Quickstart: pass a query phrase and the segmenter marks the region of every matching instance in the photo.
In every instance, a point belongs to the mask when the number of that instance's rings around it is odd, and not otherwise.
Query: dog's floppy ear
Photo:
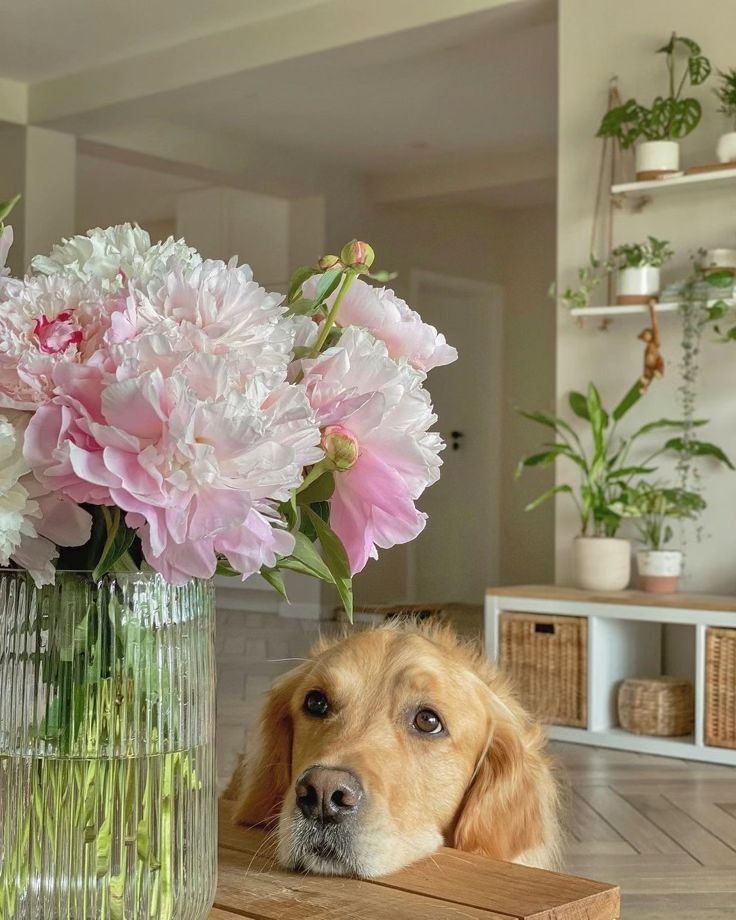
[[[471,784],[460,807],[453,832],[453,845],[458,849],[504,860],[511,860],[541,848],[550,853],[556,841],[556,787],[541,751],[540,732],[513,701],[505,702],[491,693],[489,743],[478,764]]]
[[[230,789],[238,789],[238,800],[233,817],[235,823],[253,825],[263,824],[275,818],[278,814],[291,782],[291,768],[293,731],[290,704],[291,698],[302,675],[302,669],[298,668],[280,679],[267,694],[265,705],[260,718],[259,749],[253,757],[249,756],[240,764],[230,785]]]

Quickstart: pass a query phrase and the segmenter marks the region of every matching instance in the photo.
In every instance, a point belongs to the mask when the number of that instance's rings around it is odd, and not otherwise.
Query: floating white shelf
[[[581,308],[574,308],[570,310],[570,314],[575,317],[594,316],[613,317],[626,315],[645,314],[649,313],[648,305],[605,305],[600,306]],[[656,304],[655,312],[660,313],[676,312],[682,304],[676,302],[663,302]],[[722,301],[730,307],[736,307],[736,300],[723,297]],[[709,307],[721,301],[713,299],[707,302]]]
[[[713,186],[732,184],[736,190],[736,167],[734,168],[724,169],[680,175],[673,177],[612,185],[611,190],[612,195],[636,195],[644,193],[651,193],[682,188],[702,186]]]
[[[640,314],[649,314],[649,309],[647,305],[606,305],[581,308],[574,308],[570,310],[571,315],[576,317],[595,316],[613,317],[618,316]],[[655,309],[657,313],[664,312],[675,312],[679,307],[679,303],[658,303]]]

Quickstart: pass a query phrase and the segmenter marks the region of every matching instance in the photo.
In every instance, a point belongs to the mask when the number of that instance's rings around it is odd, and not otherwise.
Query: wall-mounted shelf
[[[611,194],[622,196],[647,194],[681,188],[696,187],[713,187],[730,184],[736,189],[736,167],[727,169],[718,169],[706,172],[688,173],[676,176],[659,179],[619,184],[611,186]]]
[[[613,317],[627,315],[642,314],[649,314],[649,307],[646,305],[638,305],[609,305],[579,308],[574,308],[569,311],[571,315],[577,317]],[[673,312],[677,311],[679,307],[679,303],[658,303],[655,308],[656,313],[667,312]]]
[[[582,308],[574,308],[569,311],[571,315],[577,317],[612,317],[630,315],[648,315],[650,308],[646,305],[606,305]],[[655,305],[655,313],[667,313],[676,312],[682,305],[678,302],[662,302]],[[736,307],[736,300],[725,298],[720,299],[729,307]],[[721,301],[713,299],[708,301],[708,306],[712,306]]]

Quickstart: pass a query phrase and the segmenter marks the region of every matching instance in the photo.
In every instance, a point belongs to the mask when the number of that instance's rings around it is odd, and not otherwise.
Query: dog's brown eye
[[[435,712],[429,709],[422,709],[415,715],[413,725],[419,731],[426,734],[438,734],[442,732],[444,727],[440,718]]]
[[[329,703],[326,696],[322,691],[312,690],[307,693],[304,703],[304,711],[310,715],[322,718],[328,714],[329,710]]]

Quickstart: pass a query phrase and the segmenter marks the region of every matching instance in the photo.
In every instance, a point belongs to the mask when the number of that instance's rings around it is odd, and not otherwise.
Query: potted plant
[[[667,547],[674,535],[671,520],[695,520],[706,507],[706,501],[697,493],[680,487],[664,486],[642,481],[626,491],[616,509],[623,516],[637,519],[637,529],[644,548],[637,552],[637,564],[640,588],[647,593],[676,593],[682,568],[682,551]]]
[[[617,303],[621,305],[630,304],[646,304],[653,298],[657,298],[660,290],[660,268],[673,256],[673,251],[668,241],[649,236],[644,243],[622,244],[612,251],[613,263],[617,270]]]
[[[590,306],[591,295],[613,268],[611,260],[600,260],[591,253],[588,264],[577,269],[578,288],[568,287],[558,295],[557,285],[553,281],[549,289],[549,296],[553,299],[558,299],[567,309],[584,309]]]
[[[736,163],[736,69],[732,68],[725,72],[719,71],[719,85],[715,88],[715,93],[720,103],[717,111],[725,115],[728,120],[731,130],[721,135],[717,144],[716,152],[720,163]]]
[[[584,589],[612,591],[623,590],[630,581],[631,542],[616,536],[624,516],[621,509],[632,479],[656,472],[652,463],[663,454],[670,453],[679,457],[686,451],[692,456],[709,456],[733,468],[723,451],[715,445],[692,438],[670,437],[648,454],[643,462],[631,461],[632,449],[653,434],[682,431],[686,425],[684,421],[664,418],[646,423],[626,437],[619,436],[618,425],[642,396],[641,385],[638,379],[610,413],[603,407],[599,392],[592,382],[585,393],[571,392],[568,403],[575,416],[587,423],[589,447],[585,447],[580,436],[566,420],[548,412],[520,410],[520,414],[554,432],[558,440],[544,443],[542,451],[523,458],[517,466],[517,477],[526,468],[545,467],[563,458],[571,462],[578,472],[579,482],[577,490],[567,483],[555,485],[526,506],[526,511],[532,510],[557,494],[569,494],[572,498],[578,511],[580,530],[573,547],[576,586]],[[698,427],[706,423],[700,419],[686,424]]]
[[[632,98],[608,111],[602,120],[596,136],[617,138],[623,148],[628,148],[637,142],[636,155],[636,173],[639,181],[679,172],[679,139],[691,133],[700,122],[702,111],[701,103],[695,98],[682,96],[686,83],[693,87],[704,83],[711,71],[710,61],[702,54],[698,43],[673,32],[669,41],[656,52],[664,54],[668,77],[668,95],[656,97],[648,108]]]

